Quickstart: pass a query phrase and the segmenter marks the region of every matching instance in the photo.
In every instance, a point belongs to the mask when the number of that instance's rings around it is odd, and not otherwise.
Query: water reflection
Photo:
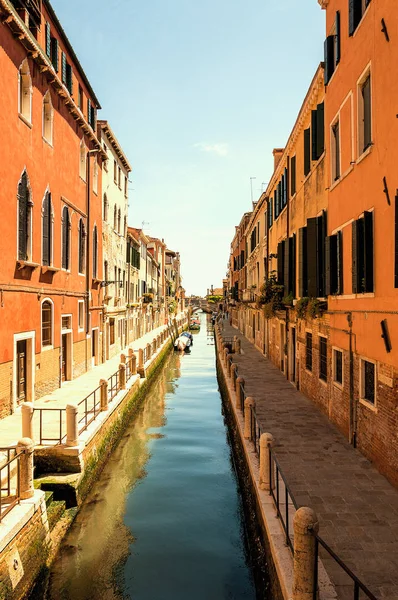
[[[175,354],[170,356],[160,377],[152,389],[134,421],[128,429],[76,519],[62,546],[51,573],[48,598],[66,600],[117,599],[152,600],[207,599],[253,599],[255,594],[250,571],[246,563],[240,505],[221,413],[214,361],[214,349],[208,346],[210,336],[202,315],[202,329],[195,337],[192,353],[188,355]]]

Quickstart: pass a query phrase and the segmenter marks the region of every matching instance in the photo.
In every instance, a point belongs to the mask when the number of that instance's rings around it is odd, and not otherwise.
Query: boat
[[[193,343],[193,339],[191,334],[188,332],[184,332],[175,340],[174,345],[174,349],[177,351],[181,351],[190,352],[190,349]]]
[[[189,330],[200,330],[200,324],[201,326],[200,318],[196,316],[192,316],[190,320]]]

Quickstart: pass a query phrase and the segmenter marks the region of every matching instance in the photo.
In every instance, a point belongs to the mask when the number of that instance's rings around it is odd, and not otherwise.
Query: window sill
[[[32,262],[23,260],[17,260],[17,269],[20,270],[21,270],[25,268],[33,270],[34,270],[41,266],[37,263]]]
[[[84,277],[85,277],[85,273],[79,272],[78,275]]]
[[[71,272],[70,269],[66,269],[62,267],[61,270],[62,271],[68,274],[72,273]]]
[[[377,414],[378,410],[375,404],[374,404],[367,400],[363,398],[360,398],[359,400],[360,404],[361,404],[369,409],[373,412]]]
[[[329,192],[330,192],[338,186],[353,170],[353,165],[350,165],[350,166],[337,180],[333,181],[333,182],[329,188]]]
[[[312,370],[308,369],[308,367],[306,367],[305,370],[306,373],[312,376],[313,374]]]
[[[343,391],[344,387],[343,389],[343,384],[336,381],[333,381],[333,386],[335,387],[341,391]]]
[[[325,380],[320,377],[318,378],[320,383],[325,387],[329,386],[328,385],[328,384],[327,380]]]
[[[356,161],[356,163],[357,165],[365,159],[372,151],[374,145],[373,141],[370,146],[363,151]]]
[[[86,178],[85,178],[80,175],[79,176],[80,180],[84,183],[86,183]]]
[[[85,332],[85,328],[83,327],[78,327],[78,333],[83,333]]]
[[[59,271],[60,271],[60,269],[50,265],[46,265],[48,266],[43,266],[41,267],[42,273],[50,272],[55,273]]]
[[[22,113],[18,113],[19,119],[26,125],[31,129],[32,129],[32,125],[31,121],[28,120]]]
[[[42,346],[41,351],[44,352],[49,351],[54,349],[54,348],[53,344],[50,345]]]

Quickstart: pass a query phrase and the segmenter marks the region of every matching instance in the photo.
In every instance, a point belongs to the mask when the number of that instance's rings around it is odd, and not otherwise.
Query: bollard
[[[240,377],[239,376],[236,380],[235,384],[236,396],[236,408],[240,410],[244,409],[243,408],[243,396],[242,387],[240,386],[244,386],[244,378]]]
[[[142,369],[144,365],[144,351],[141,347],[138,352],[138,366],[139,370],[140,368]]]
[[[146,347],[147,351],[146,357],[147,361],[151,358],[151,345],[149,342]]]
[[[226,356],[227,372],[228,377],[231,377],[231,361],[233,357],[233,355],[231,354],[229,354]]]
[[[77,446],[79,442],[78,425],[78,409],[77,405],[73,404],[68,404],[66,407],[66,446]]]
[[[19,460],[19,495],[22,500],[30,498],[34,496],[33,472],[34,458],[34,444],[33,440],[27,437],[25,437],[18,441],[17,448],[17,454],[21,453]]]
[[[306,507],[300,507],[294,515],[293,523],[294,531],[294,553],[293,574],[294,578],[293,585],[293,600],[311,600],[314,598],[315,576],[314,577],[316,554],[316,542],[314,534],[318,534],[319,526],[316,514],[313,509]]]
[[[26,402],[22,404],[21,408],[22,420],[22,437],[32,439],[34,438],[33,433],[33,423],[34,407],[33,403]]]
[[[244,438],[250,441],[252,440],[251,421],[251,410],[255,405],[255,400],[251,397],[247,397],[244,403]]]
[[[124,363],[120,363],[119,366],[119,390],[123,390],[126,389],[126,366]]]
[[[232,383],[234,390],[236,387],[236,383],[238,366],[236,364],[232,363],[231,366],[231,377]]]
[[[157,337],[157,345],[158,349],[160,348],[162,343],[161,339],[161,335],[159,334]]]
[[[157,339],[155,338],[154,337],[152,342],[153,348],[153,355],[157,350]]]
[[[100,379],[100,388],[101,386],[100,395],[100,401],[101,411],[105,411],[108,410],[108,380],[104,379]]]
[[[130,365],[131,375],[136,375],[137,373],[137,361],[136,356],[133,352],[130,357]]]
[[[228,348],[224,348],[224,363],[227,367],[227,358],[229,354],[229,352]]]
[[[274,480],[274,476],[273,469],[270,473],[270,453],[269,449],[273,447],[274,441],[273,436],[269,433],[265,433],[260,436],[260,473],[259,477],[260,489],[269,491],[275,487]],[[271,482],[269,481],[271,476]]]
[[[126,355],[122,353],[120,356],[120,363],[126,364]]]
[[[236,354],[240,354],[241,352],[241,342],[240,338],[236,337],[235,348],[235,352]]]

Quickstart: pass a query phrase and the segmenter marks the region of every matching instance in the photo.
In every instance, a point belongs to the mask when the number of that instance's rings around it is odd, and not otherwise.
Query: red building
[[[102,150],[96,135],[96,111],[100,106],[88,80],[48,0],[0,0],[0,71],[1,75],[0,116],[1,145],[0,150],[0,201],[3,217],[0,223],[0,254],[2,258],[0,272],[0,418],[12,412],[24,401],[33,401],[89,369],[99,358],[102,299],[101,295],[102,263],[101,170]]]

